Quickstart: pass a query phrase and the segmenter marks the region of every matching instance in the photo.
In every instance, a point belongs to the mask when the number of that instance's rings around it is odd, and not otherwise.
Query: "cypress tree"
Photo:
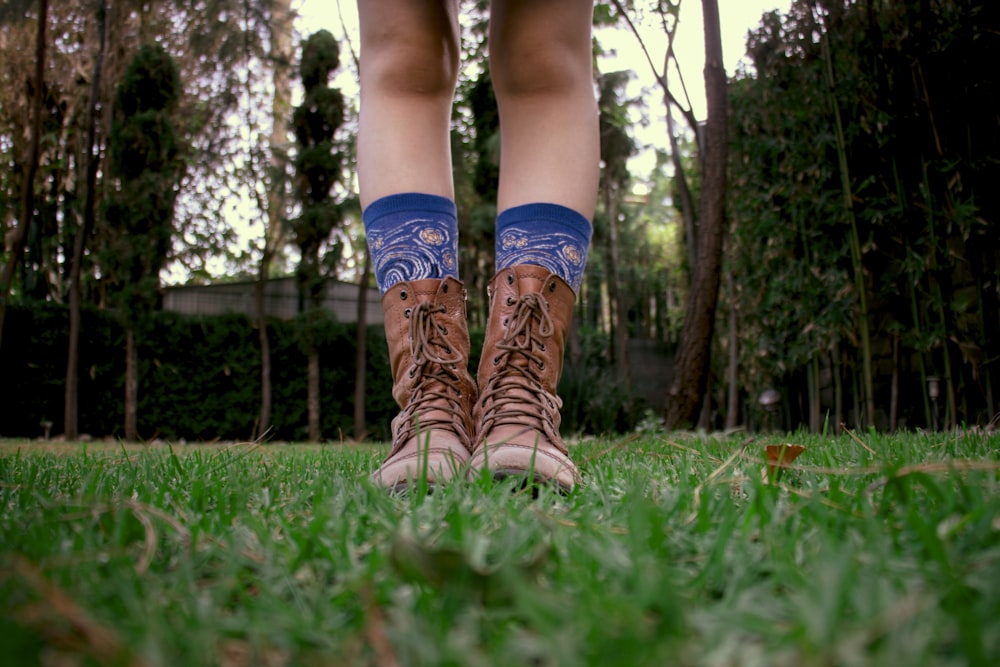
[[[344,119],[344,100],[340,91],[329,86],[330,75],[339,65],[339,44],[329,31],[321,30],[308,38],[303,45],[300,73],[304,88],[304,102],[293,112],[293,126],[298,146],[296,190],[302,207],[300,215],[292,221],[294,236],[302,257],[297,272],[301,307],[305,314],[305,327],[303,341],[308,360],[309,440],[320,440],[319,389],[319,354],[316,336],[325,280],[321,250],[342,218],[341,208],[331,195],[332,187],[340,181],[343,156],[337,147],[335,136]],[[336,258],[338,247],[327,255]]]
[[[173,118],[183,89],[175,62],[160,45],[147,45],[142,47],[129,66],[116,90],[110,139],[110,170],[115,182],[104,211],[106,238],[100,260],[101,271],[108,286],[109,303],[119,312],[126,334],[125,440],[137,440],[138,361],[136,339],[158,305],[159,275],[167,260],[174,232],[174,208],[183,167],[181,143],[176,133]]]

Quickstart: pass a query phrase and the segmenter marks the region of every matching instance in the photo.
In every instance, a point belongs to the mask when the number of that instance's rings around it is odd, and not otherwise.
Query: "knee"
[[[589,90],[593,87],[590,42],[575,35],[560,39],[558,35],[532,39],[530,33],[513,38],[491,50],[490,65],[491,76],[498,99],[534,96],[561,96],[578,93],[582,88]]]
[[[457,80],[459,61],[457,39],[450,36],[410,30],[400,30],[386,27],[363,38],[360,65],[363,90],[389,95],[410,96],[451,97],[454,93]]]

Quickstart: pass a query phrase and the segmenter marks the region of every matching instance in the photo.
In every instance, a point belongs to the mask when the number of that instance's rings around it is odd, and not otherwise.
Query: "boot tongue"
[[[534,271],[529,271],[521,270],[516,273],[518,292],[522,296],[529,293],[536,292],[541,292],[549,275],[548,271],[540,267],[536,267],[533,265],[523,265],[533,269],[538,268]]]
[[[439,290],[445,281],[434,278],[432,279],[422,279],[409,281],[410,287],[418,301],[422,302],[434,300]]]

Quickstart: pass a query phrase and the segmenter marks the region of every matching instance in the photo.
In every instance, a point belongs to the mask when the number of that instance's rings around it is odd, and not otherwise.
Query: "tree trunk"
[[[820,375],[819,356],[815,355],[808,363],[807,370],[807,375],[809,410],[809,427],[811,433],[819,433],[821,429]]]
[[[898,333],[892,334],[892,362],[891,391],[889,417],[889,428],[890,432],[896,432],[898,427],[899,385],[900,373],[899,369],[900,359],[900,338]]]
[[[261,357],[261,401],[255,438],[264,437],[272,426],[272,408],[271,360],[265,302],[266,286],[274,256],[281,244],[284,230],[285,196],[285,171],[288,148],[288,132],[286,124],[291,112],[289,67],[292,57],[292,14],[289,0],[273,0],[269,27],[271,44],[273,96],[272,101],[272,126],[269,140],[270,160],[269,186],[267,190],[267,224],[264,234],[264,244],[256,293],[256,315]]]
[[[614,191],[614,186],[606,182],[604,187],[605,203],[605,210],[608,217],[608,251],[606,255],[606,266],[611,316],[609,319],[613,338],[612,353],[616,379],[628,386],[630,376],[628,362],[627,342],[628,338],[627,325],[627,315],[624,303],[618,269],[618,235],[617,231],[618,199]]]
[[[0,276],[0,343],[2,343],[2,335],[7,303],[14,276],[15,269],[23,254],[34,212],[34,182],[39,164],[41,126],[44,92],[44,78],[46,54],[46,32],[48,12],[48,0],[39,0],[36,39],[36,64],[34,76],[34,97],[32,105],[32,120],[29,158],[22,185],[21,223],[16,227],[9,242],[10,258]]]
[[[671,153],[671,159],[674,169],[674,181],[678,191],[684,225],[686,246],[688,250],[689,274],[693,276],[697,266],[697,236],[696,223],[697,213],[680,156],[680,151],[674,128],[673,112],[672,107],[668,102],[666,119]]]
[[[354,440],[361,441],[367,436],[367,430],[365,418],[366,396],[365,380],[367,363],[367,304],[368,286],[371,268],[369,252],[366,244],[364,252],[364,258],[363,271],[358,291],[357,314],[356,363],[355,388],[354,415]]]
[[[729,288],[730,298],[729,321],[729,347],[728,370],[727,374],[728,380],[727,408],[725,426],[726,430],[735,429],[739,423],[739,380],[738,375],[739,365],[737,324],[738,323],[735,305],[735,291],[732,287],[734,282],[731,270],[727,275],[727,284]]]
[[[675,367],[674,381],[668,393],[666,424],[668,428],[678,428],[691,425],[697,419],[706,387],[720,280],[720,267],[724,233],[727,145],[727,94],[725,73],[722,61],[721,34],[717,0],[702,0],[704,18],[706,55],[705,80],[708,113],[703,158],[703,181],[701,197],[697,269],[693,276]]]
[[[841,431],[841,426],[844,422],[843,397],[843,385],[842,370],[839,344],[835,341],[830,353],[831,359],[831,365],[834,384],[834,409],[833,432],[835,435],[839,435]]]
[[[134,326],[130,325],[126,329],[126,364],[124,410],[125,410],[124,438],[126,442],[134,442],[138,441],[137,426],[138,360]]]
[[[319,442],[321,438],[320,417],[320,357],[319,352],[314,346],[310,351],[308,357],[308,437],[310,442]]]
[[[271,371],[271,361],[265,297],[267,280],[270,264],[270,256],[271,250],[268,246],[268,242],[265,238],[265,246],[258,279],[255,289],[255,299],[256,323],[258,331],[261,359],[261,400],[257,426],[253,435],[254,440],[263,438],[271,428],[272,398]]]
[[[106,39],[106,3],[102,0],[97,11],[98,33],[99,39],[91,85],[90,99],[87,114],[87,138],[85,146],[85,189],[83,223],[75,234],[69,281],[69,320],[67,368],[64,402],[64,436],[68,441],[78,438],[79,341],[81,325],[81,294],[82,262],[86,243],[95,226],[96,184],[99,156],[95,155],[97,117]]]

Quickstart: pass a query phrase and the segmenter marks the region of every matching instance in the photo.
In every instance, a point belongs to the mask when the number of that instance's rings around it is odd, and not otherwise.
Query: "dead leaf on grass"
[[[772,480],[776,479],[782,469],[790,467],[791,462],[805,451],[805,447],[801,445],[787,443],[776,445],[767,445],[765,449],[766,460],[767,464],[766,468],[762,468],[762,480],[764,484],[768,484]]]

